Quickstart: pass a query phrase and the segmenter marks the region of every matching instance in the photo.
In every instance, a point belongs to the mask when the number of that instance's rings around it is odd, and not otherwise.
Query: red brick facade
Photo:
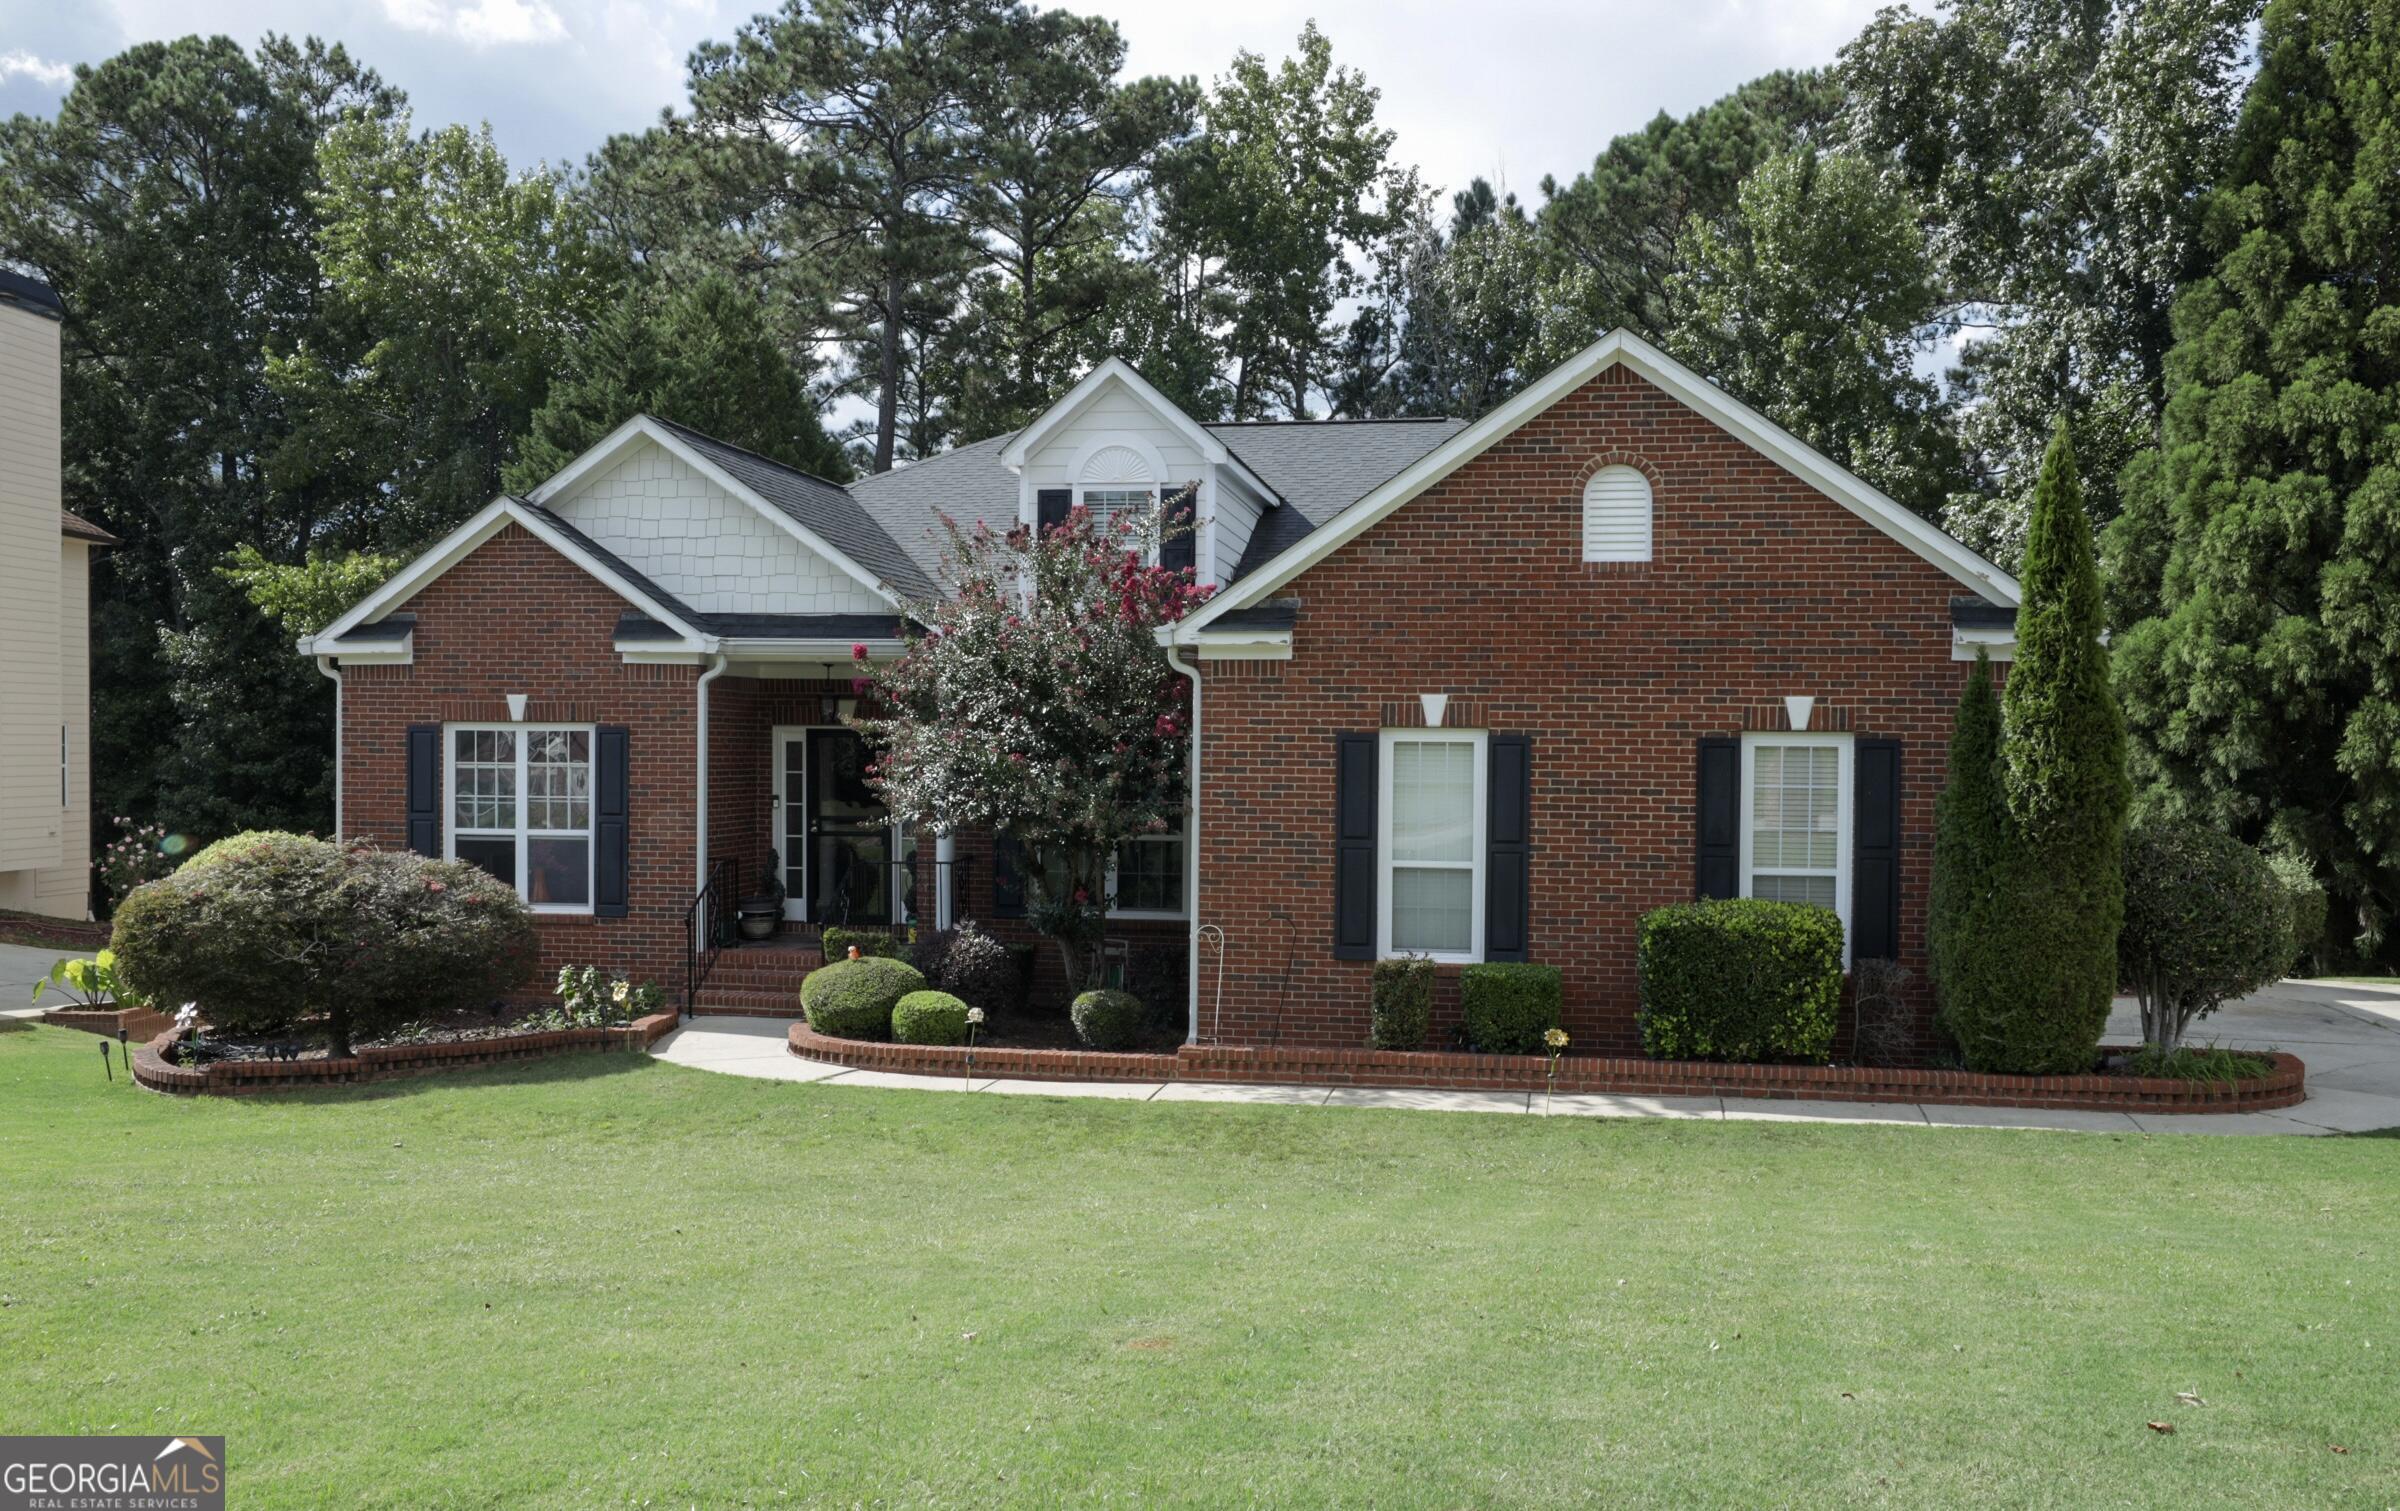
[[[1785,726],[1784,696],[1814,696],[1813,727],[1902,742],[1901,960],[1921,977],[1933,807],[1964,667],[1952,659],[1949,599],[1966,590],[1944,573],[1629,370],[1613,366],[1279,591],[1301,604],[1290,662],[1203,662],[1201,920],[1225,931],[1222,1027],[1212,1021],[1215,957],[1202,958],[1202,1029],[1232,1043],[1362,1045],[1369,1021],[1369,964],[1334,959],[1335,734],[1422,723],[1418,694],[1449,694],[1445,726],[1532,735],[1531,958],[1564,970],[1564,1023],[1579,1052],[1637,1054],[1635,934],[1642,913],[1694,895],[1696,750],[1701,737]],[[1654,552],[1649,563],[1589,565],[1580,560],[1582,484],[1611,462],[1638,466],[1654,482]],[[1456,1019],[1456,969],[1442,970],[1432,1044],[1446,1044]]]

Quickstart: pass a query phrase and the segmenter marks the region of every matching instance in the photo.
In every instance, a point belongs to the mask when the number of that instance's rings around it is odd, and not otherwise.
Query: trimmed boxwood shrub
[[[1377,961],[1372,970],[1372,1007],[1370,1046],[1380,1050],[1415,1050],[1423,1047],[1428,1031],[1435,976],[1433,962],[1422,956]]]
[[[1086,991],[1074,999],[1069,1010],[1077,1037],[1091,1049],[1109,1051],[1134,1049],[1141,1041],[1147,1028],[1146,1013],[1140,1000],[1128,992],[1111,989]]]
[[[907,941],[884,930],[861,929],[829,924],[821,932],[820,948],[826,962],[833,963],[847,959],[849,946],[857,946],[862,958],[882,958],[905,959],[908,952]]]
[[[1681,903],[1650,912],[1641,921],[1638,940],[1639,1022],[1645,1051],[1654,1058],[1746,1061],[1799,1060],[1822,1064],[1831,1052],[1842,989],[1842,927],[1833,910],[1801,904],[1748,898]]]
[[[968,1004],[950,993],[938,990],[918,990],[904,995],[893,1008],[891,1016],[892,1038],[901,1043],[931,1045],[964,1045],[968,1037]]]
[[[1559,1024],[1562,991],[1560,970],[1556,967],[1519,963],[1484,963],[1465,966],[1461,974],[1461,1001],[1463,1022],[1469,1045],[1479,1052],[1499,1054],[1531,1054],[1544,1052],[1543,1035]]]
[[[925,978],[914,967],[895,959],[863,955],[858,960],[837,960],[809,973],[801,987],[802,1004],[809,1024],[819,1033],[834,1037],[885,1041],[892,1036],[894,1009],[903,997],[926,988]]]
[[[250,832],[217,842],[171,875],[136,888],[118,904],[112,941],[119,971],[136,993],[170,1011],[189,1001],[215,1031],[246,1036],[283,1034],[310,1019],[319,1020],[334,1051],[347,1054],[355,1040],[444,1010],[485,1005],[523,981],[537,955],[531,915],[513,889],[468,864],[277,832]]]

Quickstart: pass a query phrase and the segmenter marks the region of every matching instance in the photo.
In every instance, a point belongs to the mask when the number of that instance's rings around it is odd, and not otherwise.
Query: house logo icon
[[[219,1436],[119,1437],[28,1436],[0,1438],[0,1511],[218,1511],[224,1511],[226,1481],[223,1437]]]

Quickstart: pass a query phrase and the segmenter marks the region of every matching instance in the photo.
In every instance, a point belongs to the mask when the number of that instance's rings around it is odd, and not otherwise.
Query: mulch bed
[[[453,1010],[430,1016],[391,1033],[355,1038],[354,1051],[495,1040],[548,1029],[521,1005],[503,1003],[490,1007]],[[304,1020],[292,1034],[269,1037],[223,1035],[206,1032],[177,1046],[185,1063],[279,1061],[286,1062],[327,1060],[333,1056],[316,1020]]]

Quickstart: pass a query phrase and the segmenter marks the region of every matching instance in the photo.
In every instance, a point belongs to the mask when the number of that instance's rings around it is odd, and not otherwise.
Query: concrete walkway
[[[2332,983],[2286,982],[2207,1019],[2194,1039],[2239,1048],[2282,1048],[2300,1056],[2308,1068],[2309,1100],[2275,1114],[2177,1115],[1707,1097],[1558,1096],[1548,1109],[1554,1115],[2016,1128],[2122,1133],[2319,1134],[2400,1127],[2400,991]],[[652,1051],[659,1059],[694,1068],[757,1078],[865,1087],[1145,1101],[1209,1102],[1535,1114],[1545,1111],[1541,1094],[1188,1083],[1108,1083],[927,1076],[858,1070],[798,1058],[787,1050],[785,1021],[702,1016],[661,1041]],[[2109,1024],[2112,1043],[2139,1039],[2138,1015],[2122,1000]]]
[[[0,943],[0,1016],[31,1017],[49,1009],[77,1005],[77,998],[54,987],[46,989],[38,1005],[32,1001],[35,984],[44,980],[57,960],[88,955],[92,952]]]

